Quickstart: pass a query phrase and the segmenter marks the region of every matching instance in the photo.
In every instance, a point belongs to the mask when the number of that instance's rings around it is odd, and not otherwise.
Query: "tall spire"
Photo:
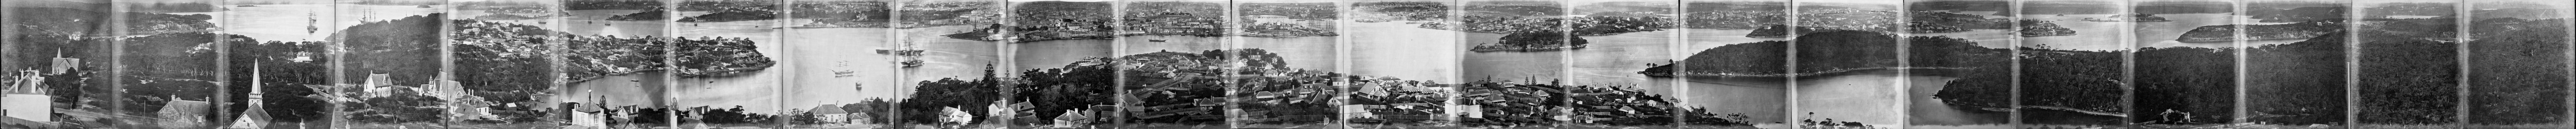
[[[249,99],[248,102],[255,105],[260,103],[263,95],[262,87],[264,87],[263,82],[261,71],[261,67],[260,62],[255,60],[253,65],[253,69],[249,70],[253,73],[251,76],[252,77],[251,82],[248,86],[250,87],[250,91],[248,95]]]

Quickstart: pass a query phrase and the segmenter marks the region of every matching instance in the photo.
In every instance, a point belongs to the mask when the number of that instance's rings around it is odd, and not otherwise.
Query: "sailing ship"
[[[308,33],[318,33],[318,17],[319,16],[312,12],[308,12],[308,25],[307,27]]]
[[[911,42],[906,41],[904,46],[898,49],[889,50],[883,49],[877,50],[878,53],[895,55],[900,58],[904,59],[904,61],[898,62],[904,67],[915,67],[926,63],[920,58],[925,50],[919,49]]]

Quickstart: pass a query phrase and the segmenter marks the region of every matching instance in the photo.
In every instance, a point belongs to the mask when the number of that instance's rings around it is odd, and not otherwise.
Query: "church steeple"
[[[252,77],[250,85],[249,83],[250,90],[247,102],[252,105],[259,105],[262,103],[263,95],[264,97],[262,87],[264,87],[263,82],[264,82],[263,77],[261,73],[261,67],[258,61],[254,61],[253,67],[250,71],[252,72],[251,78]]]
[[[250,91],[247,96],[247,108],[243,109],[243,113],[228,125],[222,127],[225,129],[261,129],[266,127],[268,123],[272,121],[270,116],[265,112],[263,99],[264,97],[262,87],[264,88],[261,71],[261,67],[257,61],[254,61],[253,67],[250,71],[252,72],[250,86]]]

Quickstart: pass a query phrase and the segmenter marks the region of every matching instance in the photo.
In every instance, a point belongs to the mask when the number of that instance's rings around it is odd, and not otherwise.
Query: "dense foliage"
[[[662,0],[565,0],[563,2],[566,10],[592,10],[615,9],[651,9],[664,7],[663,6]]]
[[[2467,42],[2464,47],[2468,53],[2467,63],[2468,97],[2467,118],[2463,119],[2469,123],[2498,125],[2560,123],[2570,118],[2559,117],[2568,114],[2567,102],[2570,67],[2568,27],[2564,25],[2567,19],[2548,19],[2536,20],[2513,18],[2487,18],[2472,22],[2471,37],[2475,39]]]

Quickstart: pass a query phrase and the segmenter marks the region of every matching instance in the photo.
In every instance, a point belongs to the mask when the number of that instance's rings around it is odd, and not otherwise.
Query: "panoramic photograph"
[[[1789,97],[1790,85],[1787,75],[1789,40],[1783,33],[1787,33],[1790,0],[1685,0],[1680,3],[1680,22],[1681,44],[1670,46],[1682,50],[1669,51],[1675,54],[1666,64],[1640,69],[1637,74],[1654,78],[1679,79],[1682,83],[1670,88],[1673,92],[1675,116],[1681,119],[1678,128],[1707,129],[1792,129]]]
[[[2576,8],[2576,1],[2530,0],[2497,0],[2493,1],[2468,1],[2462,4],[2467,11],[2463,15],[2469,23],[2461,27],[2462,51],[2467,51],[2463,69],[2466,73],[2465,106],[2462,113],[2463,128],[2517,129],[2565,128],[2575,124],[2570,121],[2570,100],[2570,75],[2576,66],[2571,64],[2571,55],[2569,26],[2572,8]]]
[[[2015,125],[2012,115],[2018,111],[2013,103],[2013,94],[2018,88],[2013,81],[2015,75],[2010,48],[2016,46],[2022,34],[2053,29],[2026,23],[2014,12],[2014,0],[1913,0],[1904,5],[1909,23],[1907,28],[1914,37],[1907,39],[1904,66],[1914,68],[1903,71],[1907,74],[1904,108],[1907,115],[1903,128],[1926,129],[1956,129],[2011,128]],[[2017,29],[2021,27],[2032,27],[2040,29]]]
[[[2576,39],[2576,1],[2552,0],[7,0],[0,5],[0,85],[0,128],[19,129],[270,129],[349,128],[372,129],[1095,129],[1118,128],[1185,129],[1457,128],[1500,129],[2186,129],[2225,128],[2288,129],[2576,129]]]
[[[1342,41],[1340,49],[1348,55],[1340,60],[1349,64],[1343,67],[1349,74],[1334,77],[1347,79],[1336,98],[1344,102],[1332,106],[1340,116],[1333,118],[1343,121],[1337,126],[1349,128],[1457,128],[1458,116],[1476,116],[1482,114],[1463,114],[1476,108],[1457,104],[1460,93],[1457,89],[1462,81],[1460,56],[1461,51],[1456,46],[1462,42],[1456,38],[1457,32],[1442,30],[1444,24],[1456,24],[1452,9],[1460,5],[1451,0],[1342,0],[1333,10],[1340,10],[1339,22],[1330,24],[1343,28],[1335,37]]]
[[[666,93],[672,101],[664,111],[673,113],[674,128],[765,127],[775,126],[780,122],[793,121],[804,116],[783,118],[777,115],[788,114],[778,93],[785,89],[784,75],[792,72],[776,72],[790,70],[778,66],[782,61],[777,57],[787,57],[780,36],[786,28],[784,20],[779,20],[789,11],[782,11],[784,0],[675,0],[676,4],[668,15],[672,24],[673,44],[669,46],[674,69],[666,71],[677,77],[677,85],[671,85]],[[792,114],[802,115],[810,112]]]
[[[1231,78],[1227,98],[1233,98],[1227,111],[1232,115],[1227,119],[1237,128],[1347,128],[1333,126],[1341,122],[1336,104],[1342,93],[1338,84],[1351,78],[1344,77],[1342,52],[1339,22],[1342,7],[1334,0],[1234,0],[1226,11],[1233,20],[1227,24],[1231,30],[1226,30],[1236,52],[1229,57],[1241,65],[1232,66],[1233,73],[1259,75]]]
[[[787,8],[779,13],[789,18],[781,18],[783,30],[778,52],[773,58],[781,65],[776,67],[781,84],[779,88],[780,113],[766,114],[766,119],[752,118],[765,116],[739,112],[740,124],[771,123],[785,123],[777,128],[798,129],[852,128],[898,128],[894,106],[903,98],[897,88],[902,67],[896,59],[922,55],[923,50],[895,42],[895,30],[891,25],[895,0],[785,0]],[[723,117],[736,114],[717,115],[709,114],[707,118]],[[710,118],[710,123],[718,122]]]
[[[1567,50],[1566,82],[1562,82],[1567,99],[1567,128],[1672,128],[1681,120],[1675,111],[1675,86],[1681,83],[1681,79],[1653,77],[1645,74],[1639,74],[1638,70],[1676,63],[1683,35],[1677,25],[1681,5],[1672,0],[1603,0],[1599,1],[1572,1],[1566,4],[1572,21],[1567,21],[1570,35],[1596,44],[1585,44],[1580,46],[1599,46],[1581,49]]]
[[[2466,74],[2463,58],[2472,51],[2462,51],[2463,31],[2460,8],[2465,6],[2455,1],[2360,0],[2351,5],[2356,14],[2351,22],[2354,46],[2353,73],[2354,92],[2358,92],[2352,106],[2352,129],[2440,128],[2462,127],[2464,101]]]
[[[2260,44],[2258,40],[2231,40],[2246,33],[2233,28],[2242,28],[2240,22],[2249,21],[2231,14],[2240,3],[2233,1],[2205,0],[2143,0],[2130,2],[2132,22],[2130,36],[2135,46],[2130,66],[2131,90],[2130,104],[2125,113],[2131,118],[2126,122],[2142,128],[2179,128],[2224,127],[2236,119],[2239,87],[2238,75],[2242,45]]]
[[[2238,110],[2235,123],[2254,123],[2246,126],[2298,127],[2313,129],[2333,129],[2352,127],[2348,106],[2352,100],[2347,92],[2353,92],[2348,77],[2354,77],[2346,71],[2354,67],[2349,65],[2352,49],[2346,42],[2356,39],[2347,31],[2352,2],[2344,0],[2240,0],[2242,13],[2235,13],[2251,19],[2239,19],[2234,27],[2202,27],[2208,30],[2228,30],[2235,27],[2244,43],[2240,50],[2240,77]],[[2257,40],[2281,40],[2291,42],[2287,44],[2255,44]]]
[[[560,115],[564,126],[580,128],[634,128],[667,127],[677,124],[670,108],[675,103],[669,95],[676,76],[669,71],[674,67],[668,59],[676,55],[669,51],[672,42],[670,26],[673,22],[665,21],[671,2],[651,0],[564,0],[562,6],[561,20],[565,29],[559,37],[562,42],[563,62],[567,63],[563,69],[564,86],[554,98],[563,106],[564,115]]]
[[[2027,0],[2020,3],[2018,12],[2023,31],[2014,49],[2017,90],[2014,94],[2019,123],[2018,128],[2091,128],[2128,126],[2133,115],[2129,114],[2131,87],[2130,55],[2133,50],[2130,29],[2137,23],[2160,22],[2156,20],[2132,20],[2154,18],[2130,17],[2131,4],[2124,0]],[[2062,34],[2034,34],[2034,30],[2042,27],[2063,28]],[[2052,23],[2033,26],[2030,22]],[[2042,32],[2061,32],[2057,31],[2035,31]]]

